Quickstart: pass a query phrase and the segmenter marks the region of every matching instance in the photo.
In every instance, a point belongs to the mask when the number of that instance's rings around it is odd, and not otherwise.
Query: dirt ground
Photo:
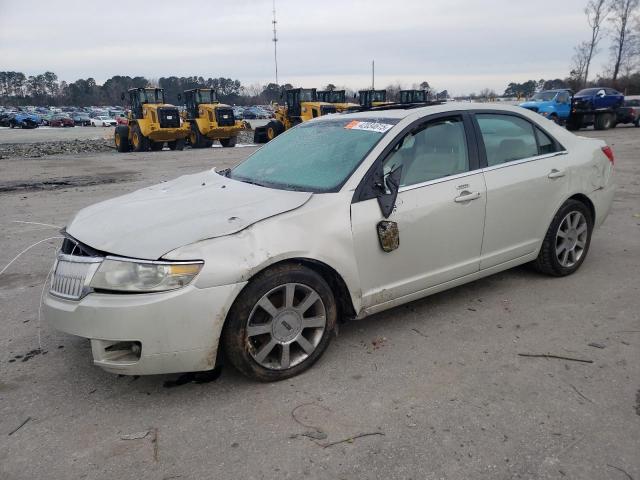
[[[44,241],[17,260],[0,277],[0,479],[89,479],[112,478],[161,479],[316,479],[640,479],[640,129],[620,127],[610,131],[580,133],[603,138],[616,150],[616,178],[619,188],[610,217],[594,236],[587,261],[575,275],[559,279],[548,278],[521,267],[344,326],[322,359],[302,376],[274,384],[255,384],[226,367],[219,378],[178,376],[120,377],[93,367],[88,341],[54,331],[39,319],[39,303],[58,239]],[[82,207],[148,185],[208,168],[232,166],[253,151],[251,147],[133,154],[103,153],[0,160],[0,269],[27,246],[52,236]],[[550,354],[592,361],[588,362],[522,357],[518,353]],[[0,144],[12,135],[1,131]]]

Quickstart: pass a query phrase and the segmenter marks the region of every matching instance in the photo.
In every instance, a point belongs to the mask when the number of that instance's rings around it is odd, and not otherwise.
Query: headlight
[[[93,289],[129,292],[157,292],[177,289],[188,285],[199,272],[203,266],[203,262],[146,262],[131,260],[121,260],[108,257],[103,261],[89,284]]]

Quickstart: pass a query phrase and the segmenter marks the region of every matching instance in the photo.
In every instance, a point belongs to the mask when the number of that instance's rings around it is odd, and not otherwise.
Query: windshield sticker
[[[347,124],[344,128],[347,129],[360,130],[371,131],[381,133],[385,133],[394,126],[391,124],[372,122],[367,122],[354,120]]]

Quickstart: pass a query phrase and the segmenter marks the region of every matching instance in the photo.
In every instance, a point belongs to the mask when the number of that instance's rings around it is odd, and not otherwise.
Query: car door
[[[568,92],[559,92],[556,98],[556,107],[559,118],[565,120],[569,117],[570,113],[571,105],[571,100],[570,96]]]
[[[376,198],[358,198],[356,193],[351,209],[352,233],[362,292],[363,307],[368,307],[381,304],[478,271],[482,240],[486,199],[484,180],[479,166],[472,124],[467,114],[432,117],[427,121],[420,121],[407,128],[385,151],[377,161],[382,162],[385,173],[402,166],[399,190],[394,208],[389,217],[385,218]],[[387,238],[390,233],[398,238]]]
[[[487,191],[487,199],[485,227],[480,268],[487,269],[535,253],[539,247],[555,212],[566,197],[568,189],[566,150],[550,135],[538,125],[519,115],[502,112],[475,114],[477,133],[481,147],[481,161],[485,166],[483,170]]]

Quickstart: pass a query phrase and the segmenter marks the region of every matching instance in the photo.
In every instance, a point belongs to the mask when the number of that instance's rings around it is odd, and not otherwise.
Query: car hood
[[[158,259],[171,250],[203,240],[232,234],[238,232],[259,221],[300,207],[308,201],[313,193],[278,190],[245,183],[224,177],[214,171],[209,171],[185,176],[90,206],[80,211],[67,227],[67,232],[81,242],[97,250],[117,255],[143,259]]]
[[[525,108],[538,107],[536,108],[546,107],[552,105],[553,102],[549,101],[530,101],[522,103],[518,106]]]

